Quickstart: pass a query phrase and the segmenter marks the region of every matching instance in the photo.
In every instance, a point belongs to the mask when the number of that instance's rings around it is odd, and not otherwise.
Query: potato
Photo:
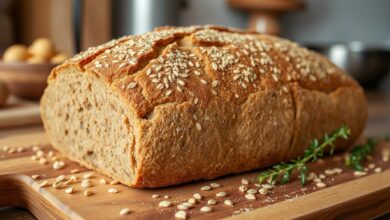
[[[38,39],[34,41],[30,47],[28,48],[28,52],[33,56],[37,57],[41,57],[45,59],[50,59],[55,53],[55,49],[53,44],[49,39],[45,38],[38,38]]]
[[[26,60],[28,56],[28,54],[26,46],[15,44],[17,45],[13,45],[6,49],[3,56],[3,62],[22,62]]]

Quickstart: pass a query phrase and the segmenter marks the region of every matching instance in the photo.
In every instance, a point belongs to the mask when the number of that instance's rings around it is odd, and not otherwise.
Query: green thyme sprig
[[[290,181],[291,175],[294,170],[296,170],[300,173],[300,177],[302,185],[305,185],[307,181],[308,169],[306,163],[311,161],[315,162],[318,158],[323,157],[325,150],[330,147],[329,152],[331,156],[334,151],[335,146],[334,144],[336,140],[340,138],[347,139],[350,134],[350,129],[344,125],[339,128],[335,130],[329,135],[325,134],[321,140],[314,139],[311,143],[308,149],[305,150],[303,157],[291,161],[287,163],[282,163],[275,165],[267,171],[261,173],[258,178],[261,183],[269,179],[272,183],[276,181],[278,177],[282,177],[281,182],[286,183]]]
[[[364,169],[362,162],[366,159],[368,155],[372,153],[377,143],[377,142],[372,139],[367,139],[367,142],[363,145],[358,145],[353,148],[350,152],[349,157],[347,157],[345,161],[346,165],[352,168],[357,171],[363,171]]]

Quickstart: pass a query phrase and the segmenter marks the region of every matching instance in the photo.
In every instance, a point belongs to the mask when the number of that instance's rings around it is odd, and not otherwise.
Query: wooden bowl
[[[0,80],[6,84],[9,89],[11,94],[21,98],[36,100],[41,97],[47,85],[47,78],[51,71],[57,64],[46,63],[38,64],[32,64],[20,62],[21,63],[5,63],[0,61]]]

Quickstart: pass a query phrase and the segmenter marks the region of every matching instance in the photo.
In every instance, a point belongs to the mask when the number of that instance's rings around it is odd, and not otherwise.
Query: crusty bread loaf
[[[303,153],[310,141],[345,124],[351,128],[351,138],[347,141],[337,143],[338,148],[346,147],[359,136],[366,122],[367,109],[363,90],[353,79],[323,57],[292,42],[276,37],[211,26],[194,26],[180,28],[166,27],[138,36],[127,36],[90,49],[76,56],[53,70],[48,80],[49,85],[41,101],[41,113],[46,131],[54,147],[69,157],[90,168],[95,169],[132,187],[160,187],[200,179],[206,179],[263,167],[298,156]]]

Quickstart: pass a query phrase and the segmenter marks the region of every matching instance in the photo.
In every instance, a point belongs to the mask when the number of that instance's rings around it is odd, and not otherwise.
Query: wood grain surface
[[[256,201],[246,199],[238,189],[243,177],[251,181],[249,188],[257,188],[254,184],[259,171],[229,176],[210,181],[202,181],[176,186],[157,189],[134,189],[121,185],[100,184],[99,180],[103,178],[109,182],[110,178],[100,175],[64,158],[55,151],[52,157],[47,156],[52,149],[43,133],[3,138],[0,142],[0,206],[15,205],[27,208],[39,219],[55,218],[70,219],[114,219],[126,217],[133,219],[174,219],[174,214],[177,210],[176,206],[181,202],[191,198],[194,193],[199,193],[204,197],[191,209],[187,210],[188,218],[193,219],[212,219],[229,217],[251,219],[274,218],[345,218],[350,217],[369,218],[388,213],[390,209],[390,162],[383,162],[381,153],[386,149],[390,149],[390,143],[381,143],[377,149],[372,161],[367,162],[382,168],[382,172],[375,173],[373,168],[368,170],[368,175],[360,177],[354,176],[352,170],[344,166],[342,155],[332,157],[310,165],[310,169],[318,174],[323,173],[325,169],[342,168],[344,172],[340,174],[328,176],[322,181],[326,183],[326,188],[320,189],[312,182],[302,188],[297,179],[290,183],[278,186],[267,195],[256,194]],[[51,185],[61,173],[69,177],[73,175],[78,176],[78,181],[72,184],[75,190],[71,195],[64,192],[66,188],[54,189]],[[93,173],[91,180],[93,187],[87,189],[93,192],[92,196],[87,197],[83,195],[85,189],[80,186],[80,181],[85,173]],[[33,146],[41,146],[48,163],[43,165],[35,160],[30,157],[38,152],[33,151]],[[210,198],[218,201],[217,205],[211,205],[213,212],[207,213],[200,213],[200,208],[205,205]],[[222,187],[202,192],[199,188],[212,182],[220,183]],[[65,162],[66,166],[58,170],[53,170],[52,165],[54,160],[60,160]],[[157,205],[163,200],[171,201],[173,205],[167,208],[162,208]],[[132,211],[127,216],[120,216],[119,211],[123,208],[128,208]],[[229,195],[224,198],[215,197],[216,193],[224,191]],[[229,206],[222,204],[225,199],[233,200],[234,206]],[[115,194],[108,193],[108,188],[116,188],[119,192]],[[50,185],[45,187],[38,186],[44,181],[49,181]],[[9,153],[9,149],[21,150],[23,146],[22,152]],[[40,175],[41,179],[33,180],[31,175]],[[81,173],[71,174],[73,169],[79,169]],[[153,193],[161,196],[156,199],[152,198]],[[7,151],[1,150],[5,146],[9,147]],[[164,199],[164,195],[168,195],[169,199]]]
[[[0,108],[0,129],[9,127],[26,125],[37,124],[41,123],[38,103],[33,102],[17,98],[13,96],[7,101],[6,107]]]

